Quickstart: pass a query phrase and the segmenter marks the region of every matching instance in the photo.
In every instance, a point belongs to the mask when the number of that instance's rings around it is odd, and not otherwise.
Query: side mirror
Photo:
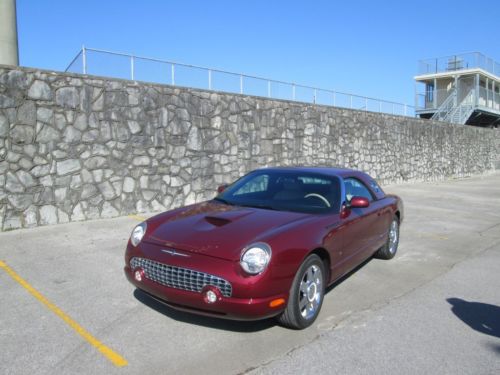
[[[365,208],[369,206],[370,204],[369,200],[367,198],[359,196],[355,196],[353,197],[352,197],[349,203],[349,207],[352,208]]]
[[[218,185],[217,192],[218,193],[222,193],[228,186],[228,184],[224,184],[219,186]]]

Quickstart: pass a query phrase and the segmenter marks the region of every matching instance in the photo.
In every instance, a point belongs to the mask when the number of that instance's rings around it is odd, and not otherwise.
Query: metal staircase
[[[460,124],[465,124],[474,111],[475,105],[474,101],[475,99],[475,93],[473,89],[471,89],[458,106],[450,113],[449,122]]]
[[[475,93],[473,89],[470,90],[464,98],[459,104],[455,106],[456,99],[457,95],[457,91],[455,88],[452,93],[448,97],[442,104],[434,114],[431,119],[441,121],[453,123],[458,124],[465,124],[474,111],[475,107],[474,99],[475,101]]]
[[[451,93],[444,101],[433,115],[431,118],[432,120],[443,121],[448,121],[447,119],[449,115],[449,113],[453,111],[455,108],[455,104],[454,106],[456,95],[457,95],[457,91],[455,88]]]

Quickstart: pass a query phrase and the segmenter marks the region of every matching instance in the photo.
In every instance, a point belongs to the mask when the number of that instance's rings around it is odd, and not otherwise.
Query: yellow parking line
[[[143,216],[131,214],[132,215],[128,215],[128,217],[141,221],[144,221],[148,218],[143,217]]]
[[[4,262],[0,260],[0,266],[12,279],[18,283],[32,295],[65,322],[75,331],[86,340],[89,344],[93,346],[117,367],[122,367],[127,365],[128,363],[124,358],[102,343],[95,338],[81,326],[58,307],[47,299],[27,282],[23,279]]]

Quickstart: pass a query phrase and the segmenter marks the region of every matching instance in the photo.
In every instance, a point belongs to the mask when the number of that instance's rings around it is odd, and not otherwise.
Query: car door
[[[366,186],[370,187],[371,192],[374,193],[375,200],[372,203],[378,211],[377,212],[377,216],[378,216],[375,228],[376,228],[377,235],[375,239],[373,252],[375,251],[385,244],[387,240],[388,235],[388,231],[394,215],[390,205],[391,198],[386,197],[384,193],[376,181],[369,177],[363,180]]]
[[[341,269],[343,273],[347,272],[359,264],[373,253],[374,242],[378,236],[377,221],[380,210],[372,194],[362,181],[354,177],[344,178],[345,200],[345,207],[341,219],[342,221],[340,230],[342,237],[342,248],[343,256]],[[355,196],[359,196],[367,198],[370,203],[368,207],[364,208],[348,208],[351,198]]]

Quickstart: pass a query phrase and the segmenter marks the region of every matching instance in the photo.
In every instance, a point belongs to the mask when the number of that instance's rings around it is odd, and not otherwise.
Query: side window
[[[372,201],[373,197],[371,193],[367,187],[359,180],[355,178],[348,178],[344,180],[345,185],[346,197],[347,200],[351,200],[352,196],[359,196],[364,197]]]
[[[378,193],[383,193],[383,191],[379,185],[375,180],[370,180],[370,186],[374,192],[375,191],[378,195]]]
[[[239,195],[260,192],[267,191],[268,187],[269,176],[267,175],[259,175],[249,181],[234,193],[233,195]]]

